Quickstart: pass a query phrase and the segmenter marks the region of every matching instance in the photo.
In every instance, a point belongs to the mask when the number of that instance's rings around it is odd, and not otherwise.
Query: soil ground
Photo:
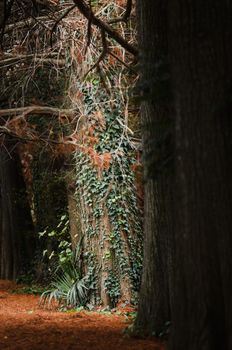
[[[12,294],[12,290],[17,286],[12,282],[0,280],[0,350],[60,350],[109,350],[164,350],[164,345],[158,341],[154,340],[145,340],[129,338],[122,334],[127,325],[125,316],[121,315],[107,315],[95,312],[80,312],[70,313],[46,310],[39,306],[39,297],[34,295]]]

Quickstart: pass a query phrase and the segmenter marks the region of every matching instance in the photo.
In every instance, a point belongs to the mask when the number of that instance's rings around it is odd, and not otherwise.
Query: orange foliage
[[[123,59],[123,52],[121,47],[117,47],[117,46],[112,49],[114,50],[112,50],[115,55],[121,59]]]
[[[125,7],[126,3],[126,0],[115,0],[115,3],[120,6]]]
[[[64,141],[63,143],[58,144],[54,146],[53,151],[54,155],[57,157],[63,156],[65,155],[69,155],[73,153],[77,148],[75,144],[69,143]]]
[[[92,117],[96,124],[91,124],[93,125],[83,127],[79,134],[79,139],[80,137],[81,144],[79,147],[82,152],[86,154],[90,158],[92,165],[100,171],[104,169],[109,169],[112,158],[112,157],[111,153],[107,152],[101,154],[97,152],[94,148],[97,144],[99,140],[97,136],[95,134],[96,127],[103,129],[105,126],[105,120],[104,116],[101,111],[98,111],[94,113]]]
[[[98,169],[99,170],[105,170],[109,169],[112,157],[111,153],[107,152],[100,154],[93,148],[91,147],[80,146],[81,151],[87,155],[88,155],[91,161],[92,165]]]
[[[32,174],[31,165],[33,161],[33,155],[34,147],[32,144],[26,143],[28,144],[19,144],[18,147],[18,151],[22,167],[23,174],[27,187],[31,187],[32,185],[33,178]]]
[[[18,136],[23,137],[26,135],[27,135],[28,125],[27,121],[21,116],[10,119],[6,124],[6,127],[13,133]]]
[[[105,127],[105,118],[102,112],[100,110],[96,112],[93,115],[93,117],[98,124],[98,127],[102,129]]]

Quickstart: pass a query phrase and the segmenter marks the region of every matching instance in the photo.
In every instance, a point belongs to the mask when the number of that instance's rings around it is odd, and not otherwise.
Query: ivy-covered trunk
[[[100,85],[94,88],[99,104],[94,104],[82,129],[83,133],[81,150],[76,155],[77,177],[77,194],[81,209],[83,241],[83,261],[85,271],[92,283],[92,303],[113,306],[120,300],[130,302],[135,301],[139,286],[142,261],[142,249],[141,216],[137,203],[134,174],[131,167],[135,161],[134,153],[124,129],[120,102],[112,107],[107,96],[102,90]],[[89,96],[84,94],[85,103],[89,103]]]
[[[133,134],[128,125],[129,106],[128,89],[138,77],[129,67],[133,59],[118,45],[113,42],[105,44],[110,44],[109,54],[104,56],[101,45],[104,41],[104,34],[94,26],[91,29],[91,43],[86,49],[86,38],[85,25],[82,30],[72,31],[72,36],[75,40],[70,40],[67,52],[67,61],[70,62],[71,73],[68,91],[69,103],[76,113],[72,121],[75,126],[74,132],[68,136],[67,141],[76,147],[75,161],[76,167],[76,195],[81,227],[81,236],[78,241],[82,245],[80,257],[82,267],[90,286],[90,303],[94,305],[113,306],[120,301],[135,302],[139,288],[142,264],[142,214],[139,208],[136,190],[134,169],[138,162],[136,158],[137,151],[132,139]],[[122,12],[122,6],[115,1],[110,3],[106,2],[93,5],[94,12],[98,12],[98,17],[106,21],[112,18],[117,18]],[[117,29],[130,42],[134,41],[133,21],[124,26],[119,24]],[[97,46],[91,44],[95,41],[99,42]]]

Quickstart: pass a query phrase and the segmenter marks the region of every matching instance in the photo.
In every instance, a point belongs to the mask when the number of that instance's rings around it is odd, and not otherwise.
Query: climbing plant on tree
[[[102,49],[94,45],[87,47],[84,40],[80,46],[80,39],[84,37],[84,33],[79,30],[77,34],[79,38],[78,44],[73,41],[73,48],[71,52],[72,70],[69,93],[72,105],[78,114],[78,127],[70,140],[79,144],[75,155],[76,171],[76,189],[77,199],[81,213],[81,224],[83,239],[83,267],[87,274],[91,269],[92,287],[93,291],[91,300],[94,304],[115,305],[119,299],[130,302],[136,299],[137,292],[139,287],[142,262],[142,229],[141,214],[138,207],[133,166],[136,162],[136,150],[131,138],[133,134],[128,125],[128,82],[133,84],[137,74],[131,73],[129,66],[131,58],[116,42],[109,43],[100,30],[96,29],[91,32],[92,43],[98,42],[103,38]],[[116,1],[110,4],[105,3],[97,8],[98,16],[105,18],[117,18],[122,9]],[[127,26],[128,39],[133,40],[133,27],[130,22]],[[111,55],[104,55],[106,48],[110,46]],[[121,25],[120,30],[125,34]]]

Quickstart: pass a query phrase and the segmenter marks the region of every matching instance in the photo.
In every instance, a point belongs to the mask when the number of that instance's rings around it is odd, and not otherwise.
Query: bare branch
[[[91,10],[86,4],[84,0],[73,0],[79,10],[83,15],[87,19],[91,18],[92,20],[92,24],[102,29],[112,38],[126,50],[135,56],[139,55],[138,54],[138,49],[132,45],[126,40],[115,30],[107,23],[96,17]]]
[[[92,11],[91,0],[89,0],[89,4],[90,12],[91,16],[88,19],[87,37],[87,41],[86,50],[87,52],[87,49],[91,42],[92,32],[92,16],[93,12]]]
[[[91,67],[90,68],[84,76],[85,77],[94,69],[99,66],[99,63],[104,59],[108,52],[108,48],[105,32],[102,28],[101,30],[101,34],[102,42],[103,49],[96,63]]]
[[[61,20],[65,18],[76,6],[75,4],[74,4],[65,11],[58,20],[57,19],[51,30],[50,46],[51,45],[52,47],[52,36]]]
[[[17,23],[8,24],[5,28],[5,34],[11,32],[13,30],[23,28],[23,27],[32,25],[34,22],[43,23],[43,22],[48,20],[48,17],[46,16],[43,16],[39,17],[34,17],[28,18],[24,20],[16,22]],[[51,21],[50,19],[49,21]]]
[[[22,114],[25,115],[31,114],[35,114],[42,115],[40,114],[49,115],[54,115],[61,116],[63,115],[68,116],[73,116],[75,112],[71,109],[61,109],[52,107],[44,106],[39,106],[35,105],[33,106],[23,107],[7,109],[0,109],[0,117],[14,116]]]
[[[15,56],[10,57],[6,58],[0,59],[0,67],[8,67],[17,63],[19,63],[26,60],[32,60],[32,61],[37,63],[54,64],[58,66],[64,66],[66,62],[65,63],[65,59],[58,59],[50,57],[49,56],[56,56],[58,55],[55,53],[53,54],[51,54],[48,56],[45,55],[36,55],[32,54]]]
[[[122,60],[111,51],[109,51],[109,55],[111,55],[113,57],[119,62],[123,65],[129,70],[137,74],[136,70],[131,66],[126,63],[126,62]]]

